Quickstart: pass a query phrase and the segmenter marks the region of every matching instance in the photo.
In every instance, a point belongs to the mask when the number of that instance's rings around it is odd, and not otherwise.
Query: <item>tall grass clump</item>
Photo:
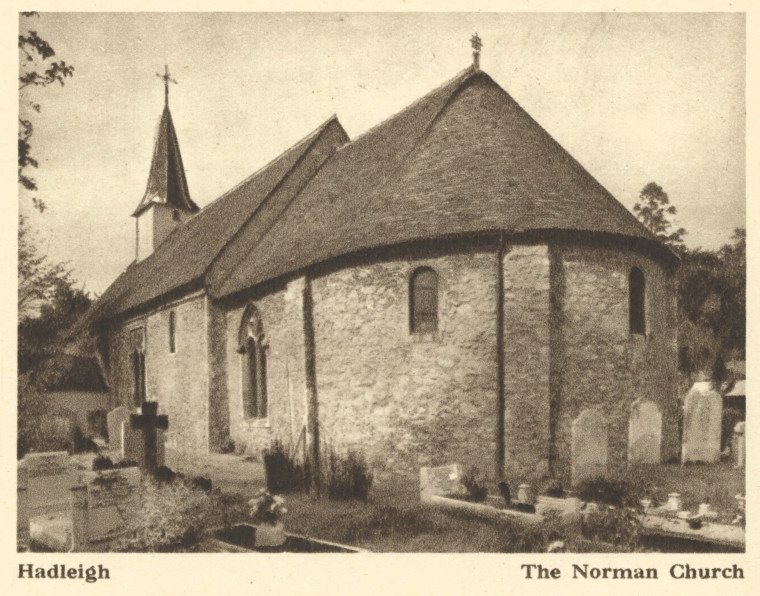
[[[290,453],[279,439],[275,439],[269,448],[265,449],[263,456],[266,475],[267,488],[270,493],[275,494],[304,491],[309,489],[311,477],[311,467],[308,461],[301,463],[297,462],[294,454]]]
[[[332,499],[341,500],[347,500],[354,499],[366,502],[373,480],[373,475],[363,455],[350,449],[343,455],[336,451],[331,445],[327,450],[324,460],[324,468],[323,472],[324,480],[323,484],[326,488],[328,496]]]
[[[141,490],[141,506],[138,514],[128,528],[124,537],[115,545],[114,550],[125,552],[176,552],[186,550],[197,543],[212,530],[225,522],[226,507],[221,504],[219,494],[210,494],[183,481],[161,482],[146,479]]]

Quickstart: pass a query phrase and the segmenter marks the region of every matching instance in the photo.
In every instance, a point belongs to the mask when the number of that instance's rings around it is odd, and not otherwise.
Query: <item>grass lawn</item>
[[[630,468],[623,477],[631,483],[644,494],[655,498],[660,505],[667,500],[667,493],[676,492],[681,494],[683,508],[694,512],[700,503],[709,502],[715,510],[726,512],[732,519],[737,507],[736,495],[745,495],[745,469],[735,469],[729,462],[709,465],[688,464],[683,466],[678,464],[641,465]]]
[[[420,504],[417,483],[411,479],[402,479],[386,476],[378,479],[367,503],[318,499],[302,494],[285,495],[288,512],[284,522],[288,531],[331,541],[353,545],[379,552],[543,552],[548,543],[559,538],[565,540],[570,551],[596,549],[581,539],[572,529],[549,523],[532,528],[507,520],[487,520],[462,512],[445,511]],[[622,478],[630,483],[637,495],[654,497],[660,504],[666,501],[668,492],[681,492],[683,507],[695,511],[700,502],[710,502],[715,509],[725,511],[725,521],[732,519],[736,511],[736,494],[744,494],[744,471],[735,469],[728,464],[682,466],[663,464],[637,466],[628,470]]]

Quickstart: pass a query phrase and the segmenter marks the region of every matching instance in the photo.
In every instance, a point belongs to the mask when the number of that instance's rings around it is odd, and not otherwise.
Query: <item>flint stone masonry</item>
[[[606,475],[608,459],[608,434],[606,422],[601,414],[595,410],[584,410],[578,418],[572,424],[572,482],[574,486],[585,479]]]
[[[276,438],[285,444],[295,446],[306,425],[306,405],[304,339],[303,328],[303,278],[299,278],[263,297],[253,296],[226,314],[226,353],[230,435],[237,446],[245,447],[246,452],[258,455]],[[245,418],[243,409],[242,386],[243,354],[238,353],[238,335],[245,307],[249,302],[255,305],[260,315],[266,341],[268,406],[266,419]]]
[[[123,469],[89,472],[83,477],[84,483],[72,489],[71,511],[73,550],[79,552],[86,552],[107,550],[109,542],[123,534],[140,510],[139,489],[142,475],[137,467]]]
[[[371,466],[415,473],[418,468],[457,460],[466,468],[474,466],[484,473],[494,473],[497,422],[496,333],[496,254],[470,248],[459,254],[419,253],[404,259],[362,264],[316,277],[312,283],[317,389],[321,438],[324,443],[337,443],[365,452]],[[438,328],[436,334],[418,335],[409,332],[409,278],[418,267],[432,267],[438,276]]]
[[[676,302],[673,276],[654,260],[634,252],[615,249],[601,243],[584,245],[561,244],[558,248],[563,266],[564,280],[563,325],[561,335],[564,353],[561,361],[562,388],[557,421],[557,439],[560,465],[568,460],[561,455],[569,453],[572,421],[586,408],[598,408],[604,413],[609,432],[609,463],[611,470],[621,471],[627,464],[629,419],[632,403],[642,395],[655,403],[662,413],[661,453],[664,460],[676,457],[679,451],[678,436]],[[632,267],[639,267],[645,278],[646,316],[646,336],[630,334],[628,310],[629,298],[628,277]]]
[[[650,401],[639,399],[633,403],[629,423],[628,461],[632,463],[642,463],[655,464],[661,462],[661,439],[662,417],[659,409],[656,404]]]
[[[109,439],[109,448],[118,450],[122,457],[124,457],[124,422],[128,423],[129,417],[129,409],[123,406],[119,406],[107,414],[107,423]]]
[[[303,276],[275,281],[215,304],[198,295],[125,323],[112,342],[120,404],[130,406],[132,382],[128,359],[129,330],[143,325],[147,329],[146,360],[149,400],[157,400],[171,421],[166,446],[185,450],[221,450],[232,439],[237,450],[257,455],[276,438],[291,446],[308,444],[305,324],[314,330],[317,408],[321,443],[362,450],[372,467],[394,470],[414,479],[418,469],[454,461],[495,477],[498,442],[504,442],[505,478],[521,482],[537,482],[554,470],[563,482],[571,480],[572,423],[584,409],[601,411],[609,430],[609,469],[624,468],[629,458],[630,415],[634,400],[643,396],[661,411],[661,458],[677,455],[676,345],[672,274],[651,258],[614,245],[552,240],[548,244],[506,240],[502,263],[496,238],[401,247],[323,265],[309,271],[313,308],[305,312]],[[268,418],[245,418],[242,399],[242,358],[237,340],[243,313],[249,302],[257,307],[266,340]],[[433,267],[438,277],[438,332],[415,335],[409,330],[409,278],[418,267]],[[628,273],[636,265],[646,278],[647,335],[631,335],[628,328]],[[177,353],[168,352],[168,311],[177,312]],[[503,436],[499,435],[499,343],[503,368]],[[499,303],[503,308],[503,337],[497,341]]]
[[[696,382],[686,396],[684,402],[683,440],[682,449],[682,463],[693,462],[714,463],[720,460],[720,451],[722,400],[721,395],[713,389],[710,382]]]
[[[146,330],[145,363],[147,383],[146,400],[159,402],[163,411],[171,419],[171,427],[166,434],[166,446],[189,452],[208,452],[210,448],[209,441],[209,379],[206,320],[206,298],[202,295],[194,295],[168,304],[160,309],[126,322],[111,337],[110,351],[112,366],[109,380],[118,405],[133,409],[140,404],[133,404],[134,378],[131,361],[130,332],[141,327]],[[172,354],[169,349],[169,312],[175,311],[176,331],[176,350]]]

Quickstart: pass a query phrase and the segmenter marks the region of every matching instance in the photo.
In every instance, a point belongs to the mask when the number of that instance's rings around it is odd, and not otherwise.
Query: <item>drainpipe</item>
[[[303,321],[305,352],[305,381],[307,396],[307,421],[308,433],[311,438],[310,448],[311,470],[311,490],[318,495],[320,488],[320,450],[317,389],[314,330],[313,325],[313,301],[311,289],[311,280],[305,275],[303,294]]]

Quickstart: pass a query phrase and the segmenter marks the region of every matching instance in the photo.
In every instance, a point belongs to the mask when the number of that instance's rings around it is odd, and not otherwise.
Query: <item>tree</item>
[[[657,238],[680,254],[684,249],[683,237],[686,233],[685,228],[678,228],[671,232],[673,225],[669,218],[677,213],[675,206],[671,205],[668,195],[662,187],[651,181],[640,191],[639,200],[634,206],[633,211],[639,219]]]
[[[746,234],[744,229],[735,229],[731,243],[726,244],[716,251],[682,249],[679,273],[679,328],[680,370],[688,375],[701,370],[708,372],[716,386],[722,385],[728,378],[725,362],[735,358],[744,359],[746,352]]]
[[[19,322],[35,316],[39,313],[41,306],[52,298],[55,291],[61,284],[70,286],[72,282],[70,272],[63,263],[50,263],[46,255],[40,253],[35,243],[25,217],[20,214],[18,232],[18,316]]]
[[[29,168],[37,168],[39,164],[32,154],[30,141],[34,131],[34,127],[31,118],[32,112],[40,112],[41,106],[29,96],[29,91],[34,88],[43,88],[55,83],[64,85],[66,77],[73,77],[74,67],[63,61],[52,61],[55,52],[48,42],[38,36],[36,31],[28,29],[25,33],[19,34],[18,40],[19,56],[19,92],[20,96],[19,109],[18,150],[18,180],[23,189],[33,192],[38,190],[37,183],[29,172]],[[41,212],[45,210],[45,202],[33,195],[32,200],[35,207]],[[36,12],[21,12],[22,19],[29,19],[39,16]]]

